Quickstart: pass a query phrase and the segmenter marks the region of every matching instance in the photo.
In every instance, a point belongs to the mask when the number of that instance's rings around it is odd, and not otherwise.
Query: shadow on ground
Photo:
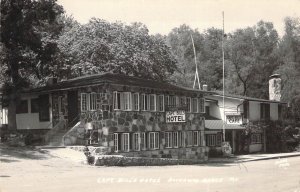
[[[31,159],[38,160],[47,159],[51,157],[52,156],[45,151],[33,148],[34,147],[13,147],[0,144],[0,151],[1,157],[0,159],[1,163],[9,163],[16,162],[20,161],[17,159]]]

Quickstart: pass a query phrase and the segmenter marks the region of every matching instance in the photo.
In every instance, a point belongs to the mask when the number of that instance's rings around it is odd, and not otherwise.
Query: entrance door
[[[78,96],[77,91],[68,91],[68,97],[67,95],[68,101],[68,127],[72,127],[79,121],[78,106]]]

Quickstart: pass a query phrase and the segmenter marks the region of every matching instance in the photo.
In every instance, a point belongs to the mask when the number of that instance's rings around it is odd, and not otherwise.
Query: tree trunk
[[[16,98],[15,94],[12,94],[9,99],[8,114],[8,129],[10,133],[16,132],[17,131],[16,116]]]

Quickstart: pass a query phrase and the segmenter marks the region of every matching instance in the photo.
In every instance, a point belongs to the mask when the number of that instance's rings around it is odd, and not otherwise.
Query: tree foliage
[[[65,57],[65,66],[67,78],[87,74],[93,74],[97,73],[110,72],[152,79],[165,80],[173,73],[176,68],[176,61],[169,48],[165,43],[165,38],[160,35],[149,35],[148,30],[145,25],[138,23],[134,23],[130,25],[125,25],[119,22],[115,23],[110,23],[103,20],[93,18],[89,23],[82,25],[73,21],[72,27],[65,30],[59,40],[59,47]]]
[[[63,10],[61,6],[57,5],[55,0],[42,0],[38,1],[28,0],[1,0],[1,51],[3,51],[0,58],[1,60],[1,69],[5,70],[2,78],[4,78],[6,85],[6,90],[10,97],[9,122],[10,128],[15,128],[15,106],[18,101],[18,95],[21,89],[28,85],[31,80],[41,79],[52,71],[51,69],[54,64],[52,58],[57,51],[57,48],[55,40],[58,36],[62,27],[56,17],[63,13]]]

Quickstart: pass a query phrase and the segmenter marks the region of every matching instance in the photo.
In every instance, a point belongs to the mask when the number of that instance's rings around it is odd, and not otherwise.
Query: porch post
[[[264,140],[263,138],[264,142],[264,152],[266,152],[266,142],[267,144],[266,139],[266,130],[264,128],[263,134]]]

